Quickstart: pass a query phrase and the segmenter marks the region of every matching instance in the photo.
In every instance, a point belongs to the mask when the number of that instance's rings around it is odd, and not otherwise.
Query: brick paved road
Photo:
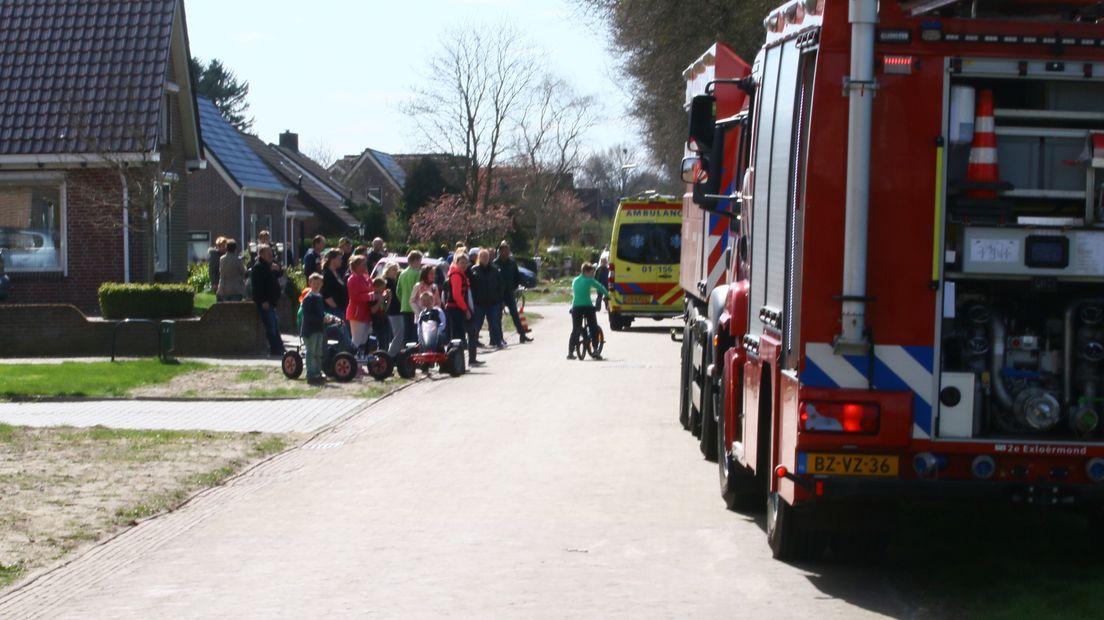
[[[537,343],[488,357],[488,366],[460,379],[426,380],[357,414],[301,449],[291,451],[200,497],[174,513],[139,525],[114,541],[0,599],[0,618],[320,618],[325,617],[460,618],[795,618],[803,620],[925,615],[905,605],[880,575],[830,567],[819,572],[771,561],[760,522],[725,511],[718,496],[714,467],[704,463],[676,421],[677,346],[663,332],[610,334],[607,362],[565,361],[566,313],[550,312],[540,326]]]

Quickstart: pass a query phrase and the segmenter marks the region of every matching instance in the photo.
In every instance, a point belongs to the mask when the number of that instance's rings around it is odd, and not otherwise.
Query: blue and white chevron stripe
[[[930,438],[932,434],[933,400],[936,387],[933,371],[934,357],[933,347],[888,345],[876,345],[875,352],[873,386],[879,390],[912,391],[914,395],[913,408],[913,430],[915,438]],[[844,388],[867,389],[869,385],[866,374],[870,362],[866,356],[839,356],[834,353],[832,345],[828,343],[807,343],[805,353],[805,367],[801,375],[801,382],[804,386],[819,388]]]

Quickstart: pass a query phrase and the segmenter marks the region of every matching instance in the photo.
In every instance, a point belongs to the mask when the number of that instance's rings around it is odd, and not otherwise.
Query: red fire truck
[[[730,509],[767,504],[768,542],[779,559],[816,555],[833,539],[861,543],[889,523],[894,503],[906,498],[984,499],[1080,509],[1099,520],[1104,498],[1104,162],[1104,15],[1095,1],[1055,0],[792,0],[766,16],[767,39],[747,74],[714,78],[689,103],[691,156],[683,163],[689,197],[706,218],[725,218],[734,234],[725,299],[715,314],[714,346],[702,380],[710,403],[701,430],[715,424],[721,493]]]

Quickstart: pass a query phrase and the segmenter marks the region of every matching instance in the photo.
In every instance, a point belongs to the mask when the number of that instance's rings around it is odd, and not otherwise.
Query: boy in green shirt
[[[597,334],[598,328],[596,316],[596,310],[593,304],[592,290],[599,291],[604,297],[609,294],[607,288],[598,282],[594,277],[595,269],[591,263],[584,263],[581,270],[581,274],[572,281],[572,291],[573,295],[572,308],[572,330],[569,342],[569,350],[568,359],[575,359],[575,350],[582,332],[582,323],[585,318],[589,330],[592,335]]]
[[[411,250],[407,257],[408,265],[406,269],[402,271],[397,280],[396,289],[400,304],[400,311],[404,331],[402,343],[412,342],[416,341],[416,332],[414,312],[411,302],[414,287],[419,281],[423,255],[419,250]]]

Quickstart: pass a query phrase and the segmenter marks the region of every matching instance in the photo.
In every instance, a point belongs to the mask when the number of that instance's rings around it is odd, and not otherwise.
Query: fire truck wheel
[[[767,539],[774,558],[783,561],[814,560],[821,558],[826,546],[826,538],[822,533],[810,531],[807,524],[809,515],[798,512],[777,493],[771,493],[767,500]]]
[[[704,377],[704,388],[702,397],[701,430],[699,446],[702,454],[707,461],[714,462],[718,461],[717,440],[718,425],[716,417],[718,413],[716,393],[720,391],[719,386],[715,385],[713,379],[709,377]]]
[[[725,442],[726,433],[724,412],[725,406],[723,396],[714,399],[715,410],[721,412],[718,420],[717,433],[718,470],[721,495],[729,511],[752,512],[759,510],[763,506],[764,492],[766,485],[765,477],[756,475],[750,470],[736,462]]]
[[[683,329],[683,338],[680,357],[680,399],[679,422],[683,428],[689,430],[690,388],[690,370],[691,370],[689,358],[690,354],[690,342],[689,325]]]

